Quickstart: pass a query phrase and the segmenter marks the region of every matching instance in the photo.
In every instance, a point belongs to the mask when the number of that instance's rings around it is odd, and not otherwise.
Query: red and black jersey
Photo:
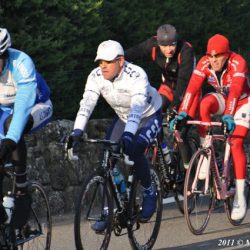
[[[162,53],[157,43],[156,37],[152,37],[147,40],[133,47],[126,50],[125,55],[126,60],[131,61],[138,59],[147,58],[152,61],[153,61],[160,67],[162,74],[162,84],[168,85],[174,92],[174,99],[172,105],[173,106],[178,108],[182,100],[187,86],[193,70],[195,66],[195,60],[194,51],[191,45],[187,42],[182,40],[178,40],[177,45],[177,49],[173,57],[167,59]]]

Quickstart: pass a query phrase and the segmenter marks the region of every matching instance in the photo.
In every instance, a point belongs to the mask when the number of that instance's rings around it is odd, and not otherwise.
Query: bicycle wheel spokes
[[[208,188],[206,184],[206,179],[202,180],[199,180],[197,171],[199,171],[200,167],[198,164],[203,161],[199,160],[205,157],[207,158],[207,154],[205,150],[201,149],[193,156],[190,163],[189,168],[186,174],[185,182],[184,187],[184,211],[186,220],[189,228],[192,233],[197,235],[202,233],[205,229],[208,223],[211,213],[212,208],[215,200],[213,189],[213,181],[211,176],[209,179]]]
[[[143,188],[137,180],[132,187],[131,199],[129,209],[129,218],[131,218],[132,226],[128,228],[128,234],[131,245],[133,249],[151,249],[155,242],[159,232],[162,214],[162,208],[163,210],[161,191],[159,178],[155,170],[151,169],[152,183],[154,184],[157,191],[157,207],[155,212],[151,218],[145,223],[140,222],[140,217],[142,200],[143,196]]]
[[[107,249],[109,242],[111,234],[112,223],[113,213],[113,205],[107,184],[102,176],[96,174],[89,178],[89,179],[83,187],[81,191],[78,203],[76,209],[74,231],[75,235],[75,239],[76,249]],[[92,228],[93,224],[99,221],[106,226],[103,231],[96,232]]]
[[[17,245],[20,247],[17,249],[22,249],[26,250],[33,249],[48,250],[50,249],[51,239],[52,227],[51,216],[48,201],[45,192],[39,183],[35,182],[32,182],[29,188],[29,192],[31,196],[32,200],[32,205],[28,220],[27,222],[20,231],[17,236]]]

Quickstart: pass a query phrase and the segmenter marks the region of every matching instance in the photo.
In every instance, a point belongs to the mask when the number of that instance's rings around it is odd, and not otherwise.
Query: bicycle
[[[142,198],[142,187],[135,174],[133,166],[128,164],[122,152],[115,153],[114,147],[120,144],[111,140],[99,139],[81,139],[85,143],[95,143],[103,144],[104,148],[103,158],[100,165],[82,186],[76,208],[74,223],[74,233],[76,249],[107,249],[109,244],[112,230],[115,236],[120,236],[128,233],[129,243],[133,249],[151,249],[155,243],[160,227],[162,212],[162,202],[160,181],[156,171],[151,168],[151,176],[153,184],[157,193],[157,206],[156,211],[150,219],[146,222],[142,222],[140,218]],[[112,173],[114,167],[113,160],[117,161],[116,166],[120,163],[125,171],[126,188],[127,188],[125,195],[121,194],[118,187],[115,183]],[[97,221],[105,218],[107,222],[107,226],[104,232],[96,232],[90,226]]]
[[[15,207],[11,209],[12,218],[0,224],[0,249],[12,250],[37,249],[50,250],[52,228],[52,224],[50,210],[48,201],[44,190],[40,183],[29,179],[27,191],[31,198],[31,205],[28,218],[25,223],[26,224],[18,225],[13,220],[14,214],[13,212]],[[6,176],[10,182],[11,191],[7,192],[6,196],[15,198],[17,197],[16,186],[16,177],[17,175],[12,164],[6,164],[2,166],[1,171],[4,171],[4,176]]]
[[[219,127],[223,126],[221,122],[188,121],[188,124],[194,124],[208,127],[208,131],[203,144],[199,150],[193,155],[186,175],[184,186],[184,212],[187,223],[190,230],[193,234],[198,235],[203,233],[207,226],[216,201],[223,201],[227,217],[232,225],[240,225],[244,218],[237,220],[232,220],[231,215],[232,207],[235,191],[234,172],[233,174],[232,162],[230,154],[230,135],[224,134],[214,133],[212,127]],[[224,144],[224,159],[221,166],[219,167],[217,153],[215,149],[215,143],[220,141],[220,147]],[[201,178],[199,175],[203,161],[208,164],[208,166],[205,178]],[[250,181],[246,178],[246,186],[245,190],[246,200],[248,204]]]
[[[186,170],[185,170],[179,149],[179,145],[182,141],[181,135],[178,130],[174,130],[173,135],[173,141],[171,149],[172,153],[172,164],[167,164],[164,158],[164,155],[161,146],[161,140],[160,136],[157,137],[149,148],[147,153],[149,158],[152,165],[157,171],[159,173],[162,190],[162,194],[163,198],[167,198],[172,191],[177,206],[180,212],[184,215],[183,199],[184,182],[185,174]],[[199,144],[199,140],[193,135],[187,135],[190,148],[194,153],[198,148]],[[170,124],[167,122],[163,122],[162,125],[163,128],[168,129]]]

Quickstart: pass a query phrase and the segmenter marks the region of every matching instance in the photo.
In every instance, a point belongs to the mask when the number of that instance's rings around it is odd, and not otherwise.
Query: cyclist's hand
[[[10,160],[11,159],[11,155],[14,150],[16,149],[17,145],[18,144],[14,141],[10,139],[6,138],[1,140],[0,149],[0,158],[2,162],[3,160],[3,162],[7,160]]]
[[[187,113],[185,112],[180,112],[179,114],[178,112],[178,116],[177,114],[174,119],[170,121],[170,125],[169,126],[171,131],[174,131],[175,129],[179,129],[180,126],[184,126],[189,117]]]
[[[71,160],[77,160],[79,159],[77,155],[74,154],[75,149],[79,143],[81,139],[83,132],[83,131],[79,129],[74,129],[68,138],[65,146],[67,153],[68,159]]]
[[[222,119],[224,130],[225,131],[230,134],[232,134],[236,126],[234,119],[235,118],[231,115],[224,115],[223,114]]]
[[[132,163],[131,164],[129,163],[131,160],[131,163],[133,158],[133,153],[134,143],[133,145],[134,135],[132,133],[128,132],[124,132],[122,136],[122,143],[123,151],[125,158],[126,163],[130,164],[128,165],[132,165]]]
[[[178,113],[176,109],[175,108],[171,108],[173,109],[169,109],[167,112],[167,116],[166,119],[168,124],[175,118]]]

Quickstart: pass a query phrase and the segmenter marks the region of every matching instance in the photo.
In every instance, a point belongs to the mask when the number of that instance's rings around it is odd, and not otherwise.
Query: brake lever
[[[78,155],[74,154],[73,149],[74,148],[71,148],[67,150],[67,155],[69,160],[72,161],[78,161],[79,159]]]

